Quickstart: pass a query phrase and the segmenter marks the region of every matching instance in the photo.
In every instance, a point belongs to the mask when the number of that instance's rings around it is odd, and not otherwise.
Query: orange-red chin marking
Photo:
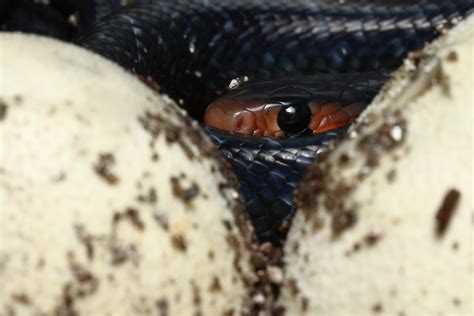
[[[314,134],[326,132],[332,130],[343,127],[350,124],[354,122],[359,115],[364,109],[367,103],[361,102],[356,102],[351,104],[344,107],[337,103],[331,102],[321,105],[317,104],[320,110],[315,113],[313,111],[313,116],[310,122],[309,127]],[[312,108],[312,105],[309,106]]]

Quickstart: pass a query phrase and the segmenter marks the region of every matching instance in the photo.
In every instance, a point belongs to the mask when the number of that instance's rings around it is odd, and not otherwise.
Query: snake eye
[[[306,131],[311,120],[312,114],[310,110],[306,104],[300,104],[295,104],[289,105],[281,109],[278,115],[277,121],[279,126],[287,135],[291,135],[300,134]]]

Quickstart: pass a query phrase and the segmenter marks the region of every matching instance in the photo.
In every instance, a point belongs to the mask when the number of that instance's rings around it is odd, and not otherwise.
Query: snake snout
[[[236,99],[231,99],[223,97],[213,102],[207,107],[204,116],[204,123],[208,126],[230,132],[234,132],[247,135],[252,135],[257,128],[256,115],[251,110],[246,107],[244,103]]]

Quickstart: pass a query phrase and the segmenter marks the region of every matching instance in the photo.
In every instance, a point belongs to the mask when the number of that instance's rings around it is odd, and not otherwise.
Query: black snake
[[[192,116],[201,121],[206,105],[225,91],[231,79],[246,76],[251,80],[238,90],[277,102],[282,100],[303,108],[311,100],[333,101],[345,105],[355,101],[370,102],[386,79],[385,73],[399,66],[408,52],[418,49],[474,10],[474,0],[440,1],[422,1],[388,0],[383,1],[283,0],[138,0],[123,9],[117,0],[50,0],[48,5],[29,0],[5,0],[0,2],[0,16],[2,29],[39,33],[75,42],[112,60],[136,74],[154,81]],[[244,136],[223,132],[207,127],[208,133],[223,153],[231,162],[241,181],[241,190],[246,202],[247,210],[261,240],[278,241],[284,233],[280,225],[294,213],[292,194],[305,169],[323,149],[326,144],[345,129],[341,128],[316,135],[300,135],[283,139]],[[256,81],[286,78],[277,82],[252,83]],[[299,76],[295,79],[288,79],[289,74]]]

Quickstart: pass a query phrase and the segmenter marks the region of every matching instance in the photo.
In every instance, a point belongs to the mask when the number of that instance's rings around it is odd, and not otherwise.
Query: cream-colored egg
[[[217,156],[214,148],[197,125],[190,122],[176,106],[165,100],[116,65],[83,49],[47,38],[5,33],[0,36],[0,315],[35,315],[117,315],[239,315],[245,312],[249,281],[253,276],[249,261],[249,228],[242,211],[232,176]]]
[[[446,36],[410,58],[364,114],[348,138],[341,143],[320,163],[310,168],[296,195],[301,208],[293,223],[285,249],[286,281],[281,300],[289,315],[345,316],[350,315],[444,315],[461,316],[473,315],[473,233],[474,220],[473,197],[473,178],[474,21],[473,17],[451,30]]]

